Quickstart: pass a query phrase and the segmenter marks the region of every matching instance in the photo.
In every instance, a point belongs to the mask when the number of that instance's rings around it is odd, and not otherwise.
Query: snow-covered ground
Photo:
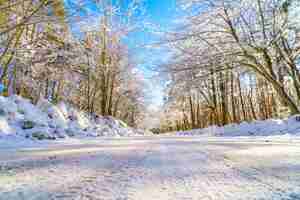
[[[285,138],[296,137],[300,137],[300,116],[293,116],[285,120],[275,119],[271,119],[262,121],[244,122],[237,124],[230,124],[222,127],[216,126],[211,126],[207,128],[190,130],[191,131],[185,131],[170,133],[170,135],[186,136],[201,135],[206,137],[209,136],[233,137],[242,137],[246,136],[255,137],[261,136],[278,137]]]
[[[132,129],[123,122],[112,117],[92,116],[77,109],[67,104],[62,102],[57,105],[53,105],[46,100],[42,99],[34,106],[30,101],[19,96],[14,96],[6,97],[0,96],[0,143],[4,141],[11,142],[18,144],[24,142],[24,138],[39,140],[50,140],[74,137],[86,137],[109,136],[124,136],[141,135],[145,134],[145,131]],[[28,144],[32,142],[28,140]]]
[[[279,141],[275,142],[251,139],[190,137],[150,136],[152,137],[108,138],[86,139],[79,141],[66,140],[37,146],[29,148],[9,149],[1,149],[0,160],[0,200],[21,199],[44,200],[53,199],[77,199],[104,200],[108,199],[115,200],[182,200],[186,199],[193,200],[205,199],[203,200],[250,200],[254,199],[277,200],[300,200],[300,142]]]
[[[129,128],[124,122],[108,117],[92,117],[64,103],[54,105],[44,100],[35,105],[20,97],[14,96],[7,98],[0,96],[0,200],[17,200],[21,199],[44,200],[74,199],[105,200],[182,200],[186,199],[193,200],[241,200],[268,199],[300,200],[300,125],[295,116],[285,120],[270,120],[228,125],[224,127],[212,127],[184,132],[171,133],[163,136],[156,136],[152,135],[144,136],[145,132]]]

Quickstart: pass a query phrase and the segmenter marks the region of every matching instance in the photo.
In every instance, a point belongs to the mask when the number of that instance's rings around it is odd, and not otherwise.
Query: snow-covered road
[[[139,137],[133,138],[88,140],[73,142],[61,142],[44,145],[40,145],[14,150],[0,147],[0,200],[21,199],[34,199],[38,200],[47,199],[77,199],[148,200],[205,200],[268,199],[283,199],[287,200],[300,199],[300,142],[276,142],[257,140],[212,138],[194,137]]]

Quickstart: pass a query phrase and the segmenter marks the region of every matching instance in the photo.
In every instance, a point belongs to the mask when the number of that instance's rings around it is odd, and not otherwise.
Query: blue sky
[[[141,17],[139,12],[135,17],[137,21],[133,22],[140,26],[135,31],[131,32],[124,42],[128,45],[131,55],[138,65],[138,69],[143,72],[148,83],[150,87],[151,95],[150,93],[152,103],[157,106],[162,103],[163,95],[163,84],[155,77],[155,72],[151,69],[159,66],[159,64],[167,61],[169,55],[167,51],[161,48],[146,48],[146,46],[159,42],[159,36],[152,32],[151,28],[148,28],[149,24],[153,25],[157,29],[161,31],[166,31],[171,30],[174,26],[173,22],[179,14],[176,4],[176,0],[143,0],[142,6],[145,12]],[[85,0],[85,4],[88,9],[92,12],[101,12],[95,6],[92,2],[94,0]],[[127,10],[128,6],[135,0],[109,0],[114,3],[117,1],[122,3],[121,9]],[[73,2],[78,0],[65,0],[65,2]],[[144,26],[145,21],[148,25]]]
[[[139,69],[143,71],[148,82],[151,88],[151,93],[152,103],[157,106],[162,103],[163,97],[163,83],[155,76],[155,72],[151,70],[156,67],[160,64],[167,61],[169,55],[167,51],[162,48],[146,48],[146,46],[159,42],[159,37],[157,34],[151,33],[151,30],[139,30],[129,35],[131,36],[128,39],[128,44],[132,51],[132,53],[138,61],[139,65]],[[174,20],[178,14],[176,4],[176,0],[145,0],[144,4],[146,11],[146,15],[144,20],[148,23],[152,24],[156,27],[161,31],[168,31],[174,28]]]

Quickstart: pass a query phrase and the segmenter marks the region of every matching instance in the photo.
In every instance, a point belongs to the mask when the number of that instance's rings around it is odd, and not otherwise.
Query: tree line
[[[2,96],[19,95],[31,99],[33,103],[37,103],[41,97],[53,102],[65,101],[92,114],[107,115],[116,117],[125,121],[135,127],[141,118],[142,111],[145,105],[140,99],[144,99],[145,92],[143,88],[145,83],[141,74],[136,69],[136,64],[129,54],[127,46],[123,41],[134,27],[131,18],[139,7],[133,3],[129,5],[126,11],[119,9],[121,5],[118,1],[114,4],[109,1],[74,1],[52,0],[0,0],[0,83],[5,87]],[[90,13],[89,8],[91,4],[97,9],[94,13]]]
[[[200,0],[196,1],[182,0],[180,5],[191,14],[181,21],[180,29],[166,35],[164,41],[173,53],[172,61],[160,67],[161,74],[167,78],[166,95],[161,124],[162,131],[186,130],[194,128],[202,128],[211,125],[225,125],[231,123],[240,123],[244,121],[262,120],[272,118],[279,118],[299,113],[300,97],[300,74],[299,70],[300,40],[300,22],[299,14],[300,6],[299,1],[287,0]]]

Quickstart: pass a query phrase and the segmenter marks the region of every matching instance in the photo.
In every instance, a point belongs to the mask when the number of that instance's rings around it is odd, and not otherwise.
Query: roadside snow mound
[[[106,117],[98,116],[92,117],[84,112],[78,110],[62,102],[57,105],[52,104],[46,100],[40,100],[37,105],[33,105],[30,101],[19,96],[4,97],[0,95],[0,139],[6,137],[19,137],[32,138],[41,140],[46,139],[53,139],[79,136],[91,136],[95,137],[102,136],[125,136],[144,135],[143,131],[130,128],[123,122],[110,117]]]
[[[273,119],[262,121],[256,121],[248,123],[249,122],[243,122],[239,124],[231,124],[221,127],[215,126],[211,126],[207,128],[201,129],[193,129],[195,130],[177,132],[174,134],[181,136],[203,135],[204,136],[222,136],[226,137],[226,136],[230,137],[239,136],[280,136],[287,135],[300,136],[300,121],[297,120],[299,116],[293,116],[289,118],[284,120],[277,120]]]

